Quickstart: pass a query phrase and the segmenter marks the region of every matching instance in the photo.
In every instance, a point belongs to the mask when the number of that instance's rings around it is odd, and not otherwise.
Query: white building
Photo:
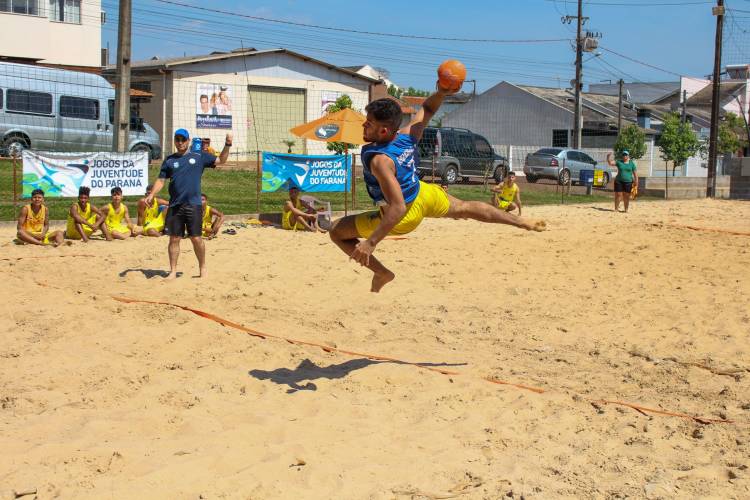
[[[67,66],[73,68],[97,68],[101,66],[101,26],[103,19],[100,0],[0,0],[0,58],[17,62],[40,63],[47,65]]]
[[[315,154],[330,154],[323,142],[307,141],[294,136],[288,131],[293,126],[319,118],[336,99],[345,94],[352,98],[353,108],[361,112],[371,99],[371,87],[383,87],[379,81],[295,52],[280,48],[267,50],[247,49],[168,59],[155,58],[132,63],[132,88],[150,92],[154,98],[140,106],[140,115],[160,133],[165,154],[173,151],[172,134],[177,128],[187,128],[194,137],[210,138],[212,147],[221,150],[226,132],[234,134],[234,151],[240,154],[240,159],[254,159],[257,151]],[[104,72],[105,77],[114,80],[116,68],[110,65]]]

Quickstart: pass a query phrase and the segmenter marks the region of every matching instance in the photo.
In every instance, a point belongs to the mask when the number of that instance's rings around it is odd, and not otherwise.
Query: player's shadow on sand
[[[127,269],[118,274],[121,277],[126,277],[130,273],[136,273],[140,272],[148,279],[158,276],[164,278],[166,278],[169,274],[169,272],[165,270],[161,270],[147,269],[135,268],[137,269]],[[183,273],[178,271],[177,273],[177,277],[181,277]]]
[[[287,385],[291,388],[286,393],[292,393],[302,390],[316,391],[317,387],[311,380],[326,378],[330,380],[343,378],[356,370],[362,369],[374,364],[386,363],[399,364],[406,364],[396,361],[383,361],[360,358],[337,364],[325,366],[318,366],[308,359],[303,360],[295,369],[280,368],[272,371],[256,370],[250,370],[247,374],[259,380],[268,380],[281,385]],[[446,363],[420,363],[425,366],[463,366],[467,363],[450,364]],[[300,385],[302,381],[308,381],[305,385]]]
[[[598,211],[609,212],[614,212],[615,210],[611,208],[593,207],[589,207],[590,209]]]

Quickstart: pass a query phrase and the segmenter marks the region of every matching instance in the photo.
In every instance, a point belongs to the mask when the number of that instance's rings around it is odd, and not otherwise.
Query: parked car
[[[466,129],[443,127],[439,128],[427,127],[424,131],[423,136],[418,145],[420,160],[418,174],[421,179],[426,175],[432,175],[433,167],[433,155],[436,155],[435,162],[435,175],[441,177],[444,182],[452,184],[460,180],[466,181],[471,177],[483,177],[487,175],[493,177],[497,182],[501,182],[507,173],[508,163],[506,158],[495,153],[488,141],[482,136]]]
[[[551,179],[555,180],[561,185],[578,183],[581,170],[604,170],[603,188],[612,180],[617,172],[604,163],[600,163],[584,152],[579,150],[566,148],[542,148],[526,156],[523,169],[527,182],[534,183],[541,178]]]
[[[0,146],[5,154],[18,155],[23,149],[32,148],[39,150],[82,152],[112,150],[115,95],[114,87],[102,77],[94,74],[11,63],[0,63]],[[133,116],[130,120],[128,151],[148,151],[152,159],[160,158],[161,154],[160,139],[155,130],[140,118]]]

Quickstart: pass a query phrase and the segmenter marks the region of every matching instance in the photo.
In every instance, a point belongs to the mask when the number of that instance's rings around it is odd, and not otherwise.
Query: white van
[[[72,152],[111,151],[113,142],[114,101],[115,95],[114,88],[101,76],[88,73],[11,63],[0,62],[0,149],[4,154],[15,155],[27,148],[43,151],[68,151]],[[160,140],[155,130],[140,118],[131,117],[128,151],[148,151],[152,159],[160,158],[161,154]]]

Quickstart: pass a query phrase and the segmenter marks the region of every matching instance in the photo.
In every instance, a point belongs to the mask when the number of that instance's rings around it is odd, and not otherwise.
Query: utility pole
[[[623,103],[623,86],[624,82],[621,78],[618,82],[618,120],[617,124],[618,128],[618,135],[621,134],[622,130]]]
[[[117,84],[115,98],[115,111],[113,137],[113,150],[117,152],[126,152],[129,140],[130,116],[130,101],[131,59],[131,0],[119,0],[119,15],[117,61]]]
[[[583,50],[582,27],[583,20],[582,11],[582,0],[578,0],[578,4],[576,40],[576,64],[575,89],[574,134],[573,147],[577,149],[581,148],[582,128],[582,102],[581,98],[582,78],[582,54]]]
[[[724,0],[717,0],[717,6],[712,9],[712,13],[717,19],[716,23],[715,46],[713,77],[712,85],[713,85],[709,147],[708,173],[707,182],[706,196],[710,198],[715,197],[716,191],[717,157],[717,145],[719,113],[720,81],[722,45],[724,8]]]

